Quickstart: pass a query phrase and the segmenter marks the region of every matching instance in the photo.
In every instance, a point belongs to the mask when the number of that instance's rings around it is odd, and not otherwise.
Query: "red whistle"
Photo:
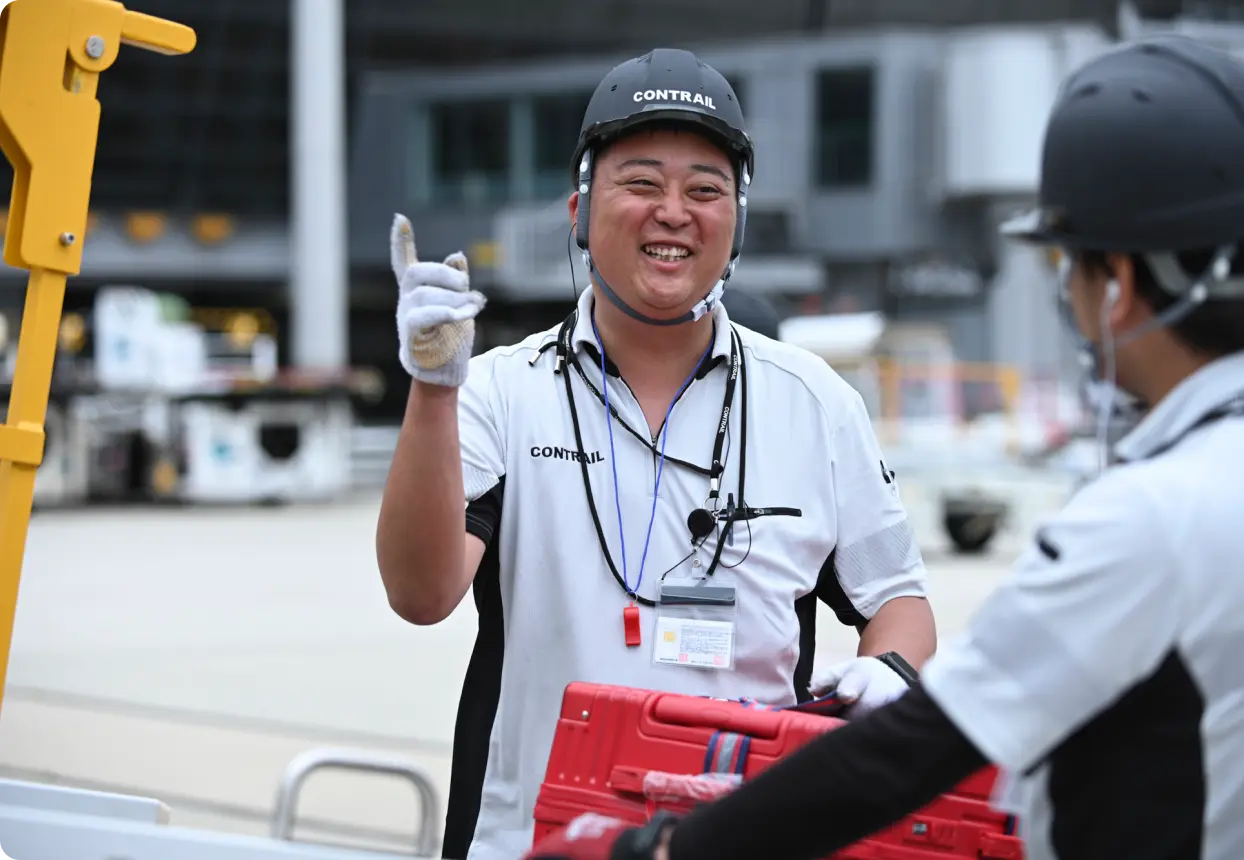
[[[625,640],[627,647],[638,647],[641,643],[640,614],[638,606],[632,603],[623,608],[623,617],[625,636]]]

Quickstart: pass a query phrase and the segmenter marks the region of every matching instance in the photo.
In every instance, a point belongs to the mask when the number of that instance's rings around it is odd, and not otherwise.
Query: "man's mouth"
[[[691,251],[686,247],[675,245],[650,244],[642,246],[643,252],[654,259],[665,262],[674,262],[685,259],[691,255]]]

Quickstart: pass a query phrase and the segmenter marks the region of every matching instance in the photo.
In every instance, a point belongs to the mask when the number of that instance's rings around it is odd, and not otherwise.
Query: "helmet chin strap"
[[[723,295],[726,284],[734,269],[735,261],[731,261],[722,277],[718,280],[706,296],[698,302],[687,312],[677,317],[664,319],[653,318],[642,313],[629,305],[612,289],[594,266],[590,253],[585,249],[582,253],[584,262],[593,281],[610,301],[615,306],[630,317],[644,324],[662,327],[680,325],[698,320],[711,312]]]

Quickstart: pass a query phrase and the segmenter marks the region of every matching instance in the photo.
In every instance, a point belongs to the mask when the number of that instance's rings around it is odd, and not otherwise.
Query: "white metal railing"
[[[579,251],[570,235],[571,228],[565,198],[545,203],[507,207],[497,215],[494,225],[499,247],[496,274],[502,290],[521,291],[524,295],[549,294],[558,298],[567,295],[565,281],[569,277],[568,266],[574,266],[574,276],[579,283],[585,283],[587,276]]]
[[[437,852],[440,842],[438,833],[439,803],[437,792],[430,779],[418,766],[406,759],[390,755],[382,755],[360,750],[334,749],[314,749],[305,752],[290,762],[281,779],[270,825],[270,835],[275,840],[292,841],[299,793],[307,778],[317,770],[332,769],[402,777],[412,785],[419,799],[420,819],[413,846],[415,856],[429,857]]]
[[[436,856],[439,842],[435,828],[438,800],[422,773],[412,780],[422,799],[429,803],[421,817],[424,825],[416,839],[418,849],[430,849],[421,854],[396,854],[391,851],[341,847],[276,838],[244,835],[169,825],[169,807],[154,799],[9,780],[0,781],[0,855],[32,860],[116,860],[123,857],[127,860],[379,860]]]

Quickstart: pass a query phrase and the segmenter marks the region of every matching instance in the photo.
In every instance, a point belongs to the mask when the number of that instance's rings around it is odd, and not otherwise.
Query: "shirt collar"
[[[1212,361],[1179,383],[1136,427],[1117,443],[1115,451],[1119,458],[1129,461],[1143,459],[1178,437],[1209,412],[1244,393],[1244,353],[1236,353]]]
[[[582,292],[577,303],[577,318],[571,339],[571,347],[576,354],[585,349],[594,362],[599,364],[600,357],[592,321],[592,311],[595,299],[593,287],[589,284]],[[713,368],[722,362],[728,360],[731,350],[731,328],[726,310],[722,302],[718,300],[711,311],[714,323],[714,338],[711,355],[701,368],[696,378],[702,378]],[[605,356],[607,374],[616,377],[620,376],[616,366]]]

